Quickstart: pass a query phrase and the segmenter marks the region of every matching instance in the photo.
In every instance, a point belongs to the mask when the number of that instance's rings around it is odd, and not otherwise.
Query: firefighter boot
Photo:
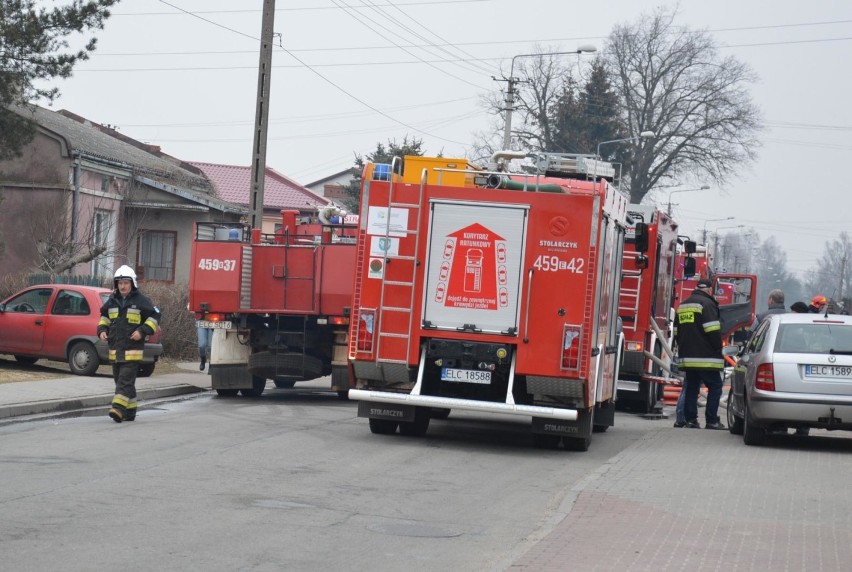
[[[137,409],[137,404],[135,399],[132,399],[128,404],[128,406],[124,414],[124,420],[129,422],[135,420]]]
[[[200,364],[199,369],[200,371],[204,371],[206,366],[207,360],[206,352],[202,349],[199,353],[200,359]]]
[[[122,412],[116,407],[112,407],[108,412],[109,417],[113,419],[117,423],[121,423],[124,419]]]

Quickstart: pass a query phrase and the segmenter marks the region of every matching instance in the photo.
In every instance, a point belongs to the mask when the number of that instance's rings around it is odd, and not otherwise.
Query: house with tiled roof
[[[281,210],[298,210],[302,219],[315,219],[319,208],[330,203],[328,199],[322,197],[275,170],[267,166],[264,181],[264,211],[262,232],[272,234],[281,227]],[[251,191],[251,167],[198,162],[192,162],[191,165],[203,173],[212,184],[216,194],[221,200],[249,208]]]
[[[36,124],[36,134],[18,157],[0,162],[0,193],[3,201],[0,210],[0,264],[4,275],[39,272],[54,276],[66,274],[110,278],[119,265],[128,264],[135,268],[140,278],[175,283],[188,283],[189,261],[195,222],[206,221],[237,222],[248,212],[244,205],[230,203],[217,196],[211,183],[200,169],[161,152],[159,148],[132,139],[107,126],[97,124],[67,111],[55,111],[30,105],[12,109]]]

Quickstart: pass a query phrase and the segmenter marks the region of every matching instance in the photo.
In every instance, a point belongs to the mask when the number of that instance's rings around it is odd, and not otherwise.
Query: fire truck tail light
[[[563,369],[572,370],[579,370],[580,365],[579,362],[580,350],[581,326],[577,325],[571,325],[565,324],[563,334],[563,347],[561,359],[561,364]]]
[[[332,325],[345,325],[349,324],[349,318],[340,316],[334,316],[327,319],[328,323]]]
[[[641,342],[629,341],[625,340],[624,347],[625,351],[642,352],[643,348],[643,343]]]
[[[767,391],[775,391],[774,374],[773,365],[770,363],[760,364],[756,373],[755,384],[756,389]]]

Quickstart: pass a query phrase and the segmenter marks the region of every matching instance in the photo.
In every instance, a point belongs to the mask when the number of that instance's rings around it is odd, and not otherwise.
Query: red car
[[[39,358],[68,362],[72,373],[79,375],[92,375],[101,364],[109,364],[107,343],[99,340],[96,334],[100,308],[112,292],[105,288],[59,284],[34,285],[17,293],[0,303],[0,354],[12,354],[19,363],[34,364]],[[139,368],[139,376],[146,377],[152,374],[163,349],[159,342],[161,330],[147,340],[143,360]]]

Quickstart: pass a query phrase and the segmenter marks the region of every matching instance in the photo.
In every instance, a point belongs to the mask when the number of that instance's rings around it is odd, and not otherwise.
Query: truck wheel
[[[446,420],[450,415],[451,409],[447,408],[431,408],[431,417],[435,419]]]
[[[138,372],[138,377],[149,377],[154,373],[156,363],[145,363],[139,365]]]
[[[420,437],[424,436],[427,432],[431,416],[431,408],[425,407],[415,407],[415,417],[414,421],[408,422],[400,422],[399,425],[400,433],[407,436]]]
[[[251,389],[246,389],[244,388],[239,390],[241,394],[245,397],[257,398],[261,396],[265,388],[266,384],[266,378],[261,377],[257,376],[252,376],[252,380],[253,386]]]
[[[37,362],[39,358],[35,357],[18,355],[13,356],[17,362],[24,365],[32,365]]]
[[[77,341],[71,347],[68,354],[69,367],[73,374],[83,376],[91,376],[96,372],[100,364],[98,355],[94,345],[86,341]]]
[[[399,422],[382,419],[369,418],[369,425],[370,429],[373,434],[395,434]]]
[[[219,397],[232,397],[237,395],[239,390],[237,389],[217,389],[216,391]]]
[[[558,435],[545,434],[533,433],[532,436],[534,446],[539,449],[556,449],[559,445],[561,437]]]

